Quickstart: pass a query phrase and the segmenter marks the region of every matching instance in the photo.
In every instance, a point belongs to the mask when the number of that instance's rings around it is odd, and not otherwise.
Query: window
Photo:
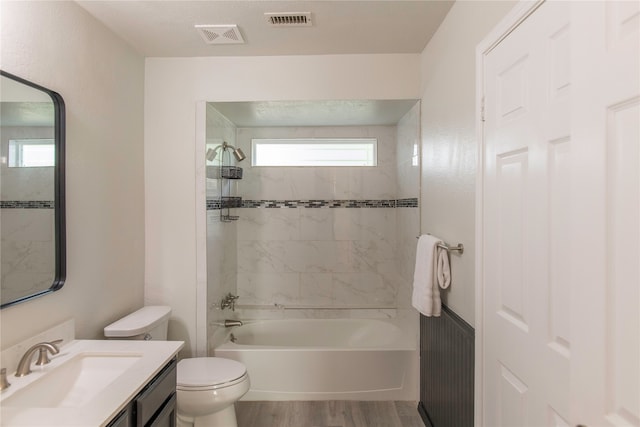
[[[9,140],[9,167],[43,167],[55,165],[55,152],[54,139],[23,139],[19,140]]]
[[[377,166],[377,138],[300,138],[298,139],[252,139],[252,166]]]

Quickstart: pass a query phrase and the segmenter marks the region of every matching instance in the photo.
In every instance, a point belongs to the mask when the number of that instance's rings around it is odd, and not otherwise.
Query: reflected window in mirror
[[[4,308],[60,289],[64,283],[66,269],[64,195],[64,101],[58,93],[6,72],[0,70],[0,307]]]
[[[52,137],[46,139],[19,139],[9,140],[8,161],[8,167],[55,167],[55,141]]]

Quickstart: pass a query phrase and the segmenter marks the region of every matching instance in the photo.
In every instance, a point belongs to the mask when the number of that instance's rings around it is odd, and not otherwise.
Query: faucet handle
[[[1,370],[0,368],[0,390],[4,390],[8,388],[11,384],[8,382],[7,377],[6,368],[2,368]]]
[[[225,309],[231,307],[232,311],[235,311],[235,302],[240,297],[232,294],[233,293],[229,293],[223,297],[220,304],[220,308],[224,310]]]
[[[50,341],[49,344],[50,344],[56,348],[59,352],[59,347],[58,347],[62,342],[63,344],[64,339],[56,339],[58,340]]]
[[[38,358],[35,365],[40,366],[47,365],[45,364],[51,363],[47,353],[51,350],[46,347],[39,347],[39,353]],[[54,352],[52,351],[52,354],[57,354],[59,351],[58,345],[62,343],[64,339],[57,339],[59,340],[52,341],[48,343],[57,351]]]

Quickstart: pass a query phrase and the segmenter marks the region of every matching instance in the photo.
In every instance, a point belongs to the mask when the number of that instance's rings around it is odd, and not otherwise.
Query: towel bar
[[[448,244],[444,243],[440,243],[436,245],[436,246],[449,252],[457,252],[461,255],[462,255],[464,251],[464,247],[462,243],[460,243],[456,246],[449,246]],[[416,236],[417,239],[419,239],[419,236]]]
[[[462,255],[464,251],[464,245],[460,243],[456,246],[450,246],[446,244],[437,244],[437,247],[441,248],[448,251],[449,252],[453,252],[451,251],[457,252]]]

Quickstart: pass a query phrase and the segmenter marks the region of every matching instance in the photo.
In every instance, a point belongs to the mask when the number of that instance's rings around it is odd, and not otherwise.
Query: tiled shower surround
[[[395,317],[400,309],[410,308],[410,287],[413,276],[413,261],[419,225],[418,195],[419,173],[417,146],[419,135],[419,105],[415,105],[396,126],[286,127],[260,128],[236,128],[233,144],[244,151],[248,158],[237,165],[243,168],[243,179],[232,183],[232,192],[242,197],[242,207],[231,210],[240,220],[230,223],[216,222],[220,211],[219,191],[209,190],[216,184],[208,183],[208,226],[219,228],[217,236],[226,235],[225,228],[236,234],[233,244],[227,240],[208,240],[208,253],[226,259],[214,263],[235,266],[235,284],[228,283],[217,272],[219,288],[239,294],[240,318],[307,317]],[[375,137],[378,141],[378,167],[251,167],[251,138],[294,138],[298,137],[333,138]],[[218,299],[210,302],[210,311],[217,311]],[[224,242],[230,243],[225,249],[210,247]],[[210,321],[221,316],[209,315]],[[230,125],[218,119],[219,125]]]
[[[53,167],[8,167],[5,161],[0,166],[1,199],[0,204],[0,228],[1,232],[0,251],[2,258],[0,269],[2,277],[2,302],[11,301],[22,296],[50,287],[55,275],[54,259],[51,254],[55,252],[54,218]],[[4,158],[8,158],[9,140],[14,139],[51,138],[54,131],[52,127],[42,126],[2,126],[1,132],[0,151]]]
[[[282,304],[286,306],[303,307],[395,308],[398,283],[398,277],[395,266],[395,233],[394,226],[396,217],[394,209],[299,209],[240,209],[243,221],[238,228],[238,294],[242,296],[242,304],[259,305]]]

